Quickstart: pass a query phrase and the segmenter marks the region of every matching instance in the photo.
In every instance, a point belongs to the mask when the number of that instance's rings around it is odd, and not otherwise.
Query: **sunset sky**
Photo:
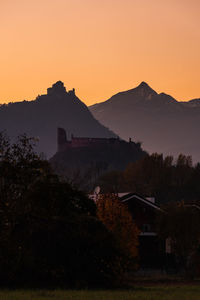
[[[1,39],[0,56],[0,103],[12,101],[32,100],[39,94],[45,93],[47,88],[58,80],[62,80],[68,89],[75,88],[77,96],[88,105],[105,100],[117,92],[135,87],[142,81],[145,81],[158,92],[164,91],[180,101],[188,100],[200,97],[200,0],[0,0],[0,35]]]

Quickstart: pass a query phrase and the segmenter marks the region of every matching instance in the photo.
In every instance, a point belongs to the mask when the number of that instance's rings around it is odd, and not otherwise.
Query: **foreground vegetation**
[[[138,229],[132,222],[132,216],[127,207],[121,203],[115,194],[104,194],[95,202],[73,185],[65,181],[53,172],[48,161],[44,160],[34,152],[34,140],[23,135],[18,138],[13,144],[4,133],[0,133],[0,271],[0,279],[1,287],[14,288],[50,288],[52,292],[22,292],[8,292],[2,291],[0,299],[41,299],[48,299],[48,297],[58,299],[96,299],[117,299],[135,299],[136,292],[144,292],[144,297],[151,296],[151,290],[147,293],[145,289],[122,292],[112,292],[109,296],[100,292],[84,294],[64,292],[58,291],[54,296],[53,288],[61,287],[65,289],[89,289],[122,288],[127,286],[127,275],[138,268]],[[165,230],[157,230],[161,238],[169,238],[173,247],[173,256],[167,255],[166,265],[169,270],[181,271],[190,279],[199,277],[200,269],[200,247],[199,210],[190,210],[180,203],[165,208],[165,214],[161,213],[158,228]],[[189,161],[183,157],[184,170]],[[162,289],[155,292],[168,293]],[[138,286],[137,281],[129,286]],[[156,161],[161,158],[155,156]]]
[[[102,221],[97,215],[97,208],[94,201],[89,199],[87,195],[55,174],[52,170],[49,162],[42,159],[34,150],[34,140],[25,135],[19,136],[16,142],[12,142],[5,133],[0,133],[0,256],[0,279],[1,287],[35,287],[39,288],[48,287],[61,287],[74,289],[87,288],[103,288],[121,286],[125,274],[136,265],[137,251],[137,236],[138,232],[134,226],[130,236],[118,233],[115,229],[120,223],[112,222],[112,231],[105,221],[106,209],[102,213]],[[112,204],[119,208],[118,199]],[[130,218],[129,213],[124,209],[124,214]],[[122,232],[122,223],[121,218],[120,228]],[[102,205],[98,209],[100,214]],[[129,241],[134,235],[134,240]],[[122,213],[118,210],[118,216]]]
[[[45,290],[30,291],[26,290],[6,291],[7,290],[0,291],[0,300],[58,300],[75,299],[88,300],[102,300],[106,299],[113,300],[132,300],[136,299],[145,300],[169,300],[198,300],[200,297],[200,286],[186,286],[178,285],[176,286],[159,286],[143,287],[139,287],[128,290],[110,290],[106,291],[102,290],[98,291],[88,291],[84,290],[78,291],[69,291],[57,290],[53,291]]]

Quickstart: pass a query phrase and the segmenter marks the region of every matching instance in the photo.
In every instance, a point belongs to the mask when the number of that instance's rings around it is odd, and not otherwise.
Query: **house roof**
[[[185,207],[193,207],[199,210],[200,210],[200,206],[197,204],[184,204]]]
[[[154,209],[161,211],[160,207],[158,206],[154,203],[150,201],[143,197],[133,193],[127,193],[127,194],[120,196],[120,195],[119,193],[119,197],[121,201],[121,202],[134,201],[134,199],[136,199],[140,201],[144,204]]]

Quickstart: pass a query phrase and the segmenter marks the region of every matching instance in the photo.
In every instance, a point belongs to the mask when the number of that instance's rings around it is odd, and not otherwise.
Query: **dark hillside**
[[[47,94],[38,96],[34,101],[27,101],[5,104],[0,106],[0,130],[6,130],[8,135],[12,137],[25,133],[31,136],[38,138],[39,142],[37,151],[44,152],[48,157],[52,156],[56,151],[56,133],[57,127],[66,127],[69,134],[73,133],[79,136],[98,137],[115,137],[116,135],[98,122],[92,115],[85,104],[75,95],[75,91],[73,90],[67,92],[62,82],[58,80],[52,87],[47,89]]]

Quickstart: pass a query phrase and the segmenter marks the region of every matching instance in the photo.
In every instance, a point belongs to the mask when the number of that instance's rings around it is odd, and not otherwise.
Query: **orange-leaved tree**
[[[137,227],[134,223],[133,218],[131,214],[128,209],[127,205],[121,202],[116,194],[105,194],[99,196],[97,202],[96,201],[97,207],[97,214],[98,218],[102,221],[109,231],[113,233],[121,250],[122,255],[119,262],[123,269],[127,271],[128,270],[133,270],[137,268],[138,246],[138,239],[139,231]]]

